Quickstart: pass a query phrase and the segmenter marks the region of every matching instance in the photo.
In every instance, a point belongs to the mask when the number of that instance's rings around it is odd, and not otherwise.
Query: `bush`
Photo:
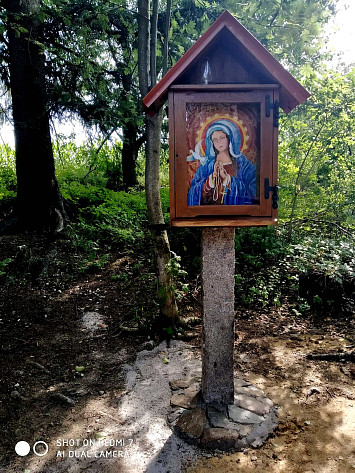
[[[145,194],[142,192],[135,192],[129,193],[121,192],[117,192],[95,186],[86,186],[77,182],[72,182],[62,187],[63,196],[75,207],[76,217],[68,230],[72,233],[73,242],[77,248],[88,249],[103,243],[114,244],[133,243],[140,239],[144,239],[145,235],[144,228],[147,228],[147,214],[145,200]]]
[[[346,311],[350,309],[350,301],[354,293],[355,271],[355,251],[353,243],[343,238],[325,238],[321,235],[299,235],[299,241],[288,243],[282,228],[272,228],[253,228],[237,230],[236,239],[236,293],[237,301],[242,304],[263,307],[269,305],[280,305],[291,293],[293,297],[293,306],[298,313],[304,313],[310,310],[337,311]]]

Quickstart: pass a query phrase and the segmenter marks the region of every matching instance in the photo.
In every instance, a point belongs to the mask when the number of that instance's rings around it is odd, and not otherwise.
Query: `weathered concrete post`
[[[235,229],[230,227],[208,227],[202,229],[202,280],[203,302],[203,339],[202,362],[202,395],[205,402],[225,405],[234,403],[234,297],[235,271]]]

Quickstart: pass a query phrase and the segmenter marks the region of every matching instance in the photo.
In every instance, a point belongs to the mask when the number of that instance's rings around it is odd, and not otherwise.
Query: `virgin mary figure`
[[[241,137],[239,129],[231,120],[221,119],[212,123],[207,131],[205,140],[206,146],[205,157],[200,156],[198,151],[200,143],[196,147],[191,157],[200,160],[200,164],[192,180],[187,199],[188,205],[250,205],[256,203],[256,167],[241,152]]]

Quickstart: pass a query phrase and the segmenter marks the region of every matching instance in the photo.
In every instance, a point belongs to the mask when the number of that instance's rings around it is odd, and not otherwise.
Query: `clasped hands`
[[[214,166],[214,170],[212,176],[215,179],[219,175],[222,181],[223,181],[227,178],[228,174],[224,168],[223,163],[220,161],[216,160]]]

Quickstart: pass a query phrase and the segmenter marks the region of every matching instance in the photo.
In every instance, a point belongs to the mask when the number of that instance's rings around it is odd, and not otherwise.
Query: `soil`
[[[45,469],[27,469],[27,457],[18,457],[14,450],[16,443],[24,439],[31,445],[39,441],[49,443],[62,437],[83,438],[104,432],[109,422],[118,422],[117,409],[127,389],[127,366],[131,365],[142,350],[157,344],[142,323],[141,312],[157,313],[152,296],[151,273],[144,268],[144,256],[115,249],[104,267],[97,265],[80,272],[73,271],[71,278],[52,271],[44,277],[45,270],[56,261],[69,259],[62,245],[28,236],[0,238],[0,262],[10,257],[25,276],[12,281],[4,278],[0,290],[0,419],[1,431],[0,454],[0,471],[6,473],[24,472],[29,473],[45,472]],[[235,368],[239,376],[260,387],[279,408],[279,428],[261,449],[231,454],[217,452],[186,460],[182,469],[185,473],[224,472],[350,473],[355,471],[355,395],[354,388],[355,366],[349,361],[327,361],[306,359],[309,353],[351,352],[354,348],[354,319],[317,314],[304,317],[296,316],[285,303],[281,308],[250,310],[236,309],[236,345]],[[198,283],[194,281],[189,294],[180,304],[183,315],[201,320]],[[196,354],[201,351],[201,322],[189,328],[185,335]],[[31,265],[23,263],[23,250],[31,250]]]

